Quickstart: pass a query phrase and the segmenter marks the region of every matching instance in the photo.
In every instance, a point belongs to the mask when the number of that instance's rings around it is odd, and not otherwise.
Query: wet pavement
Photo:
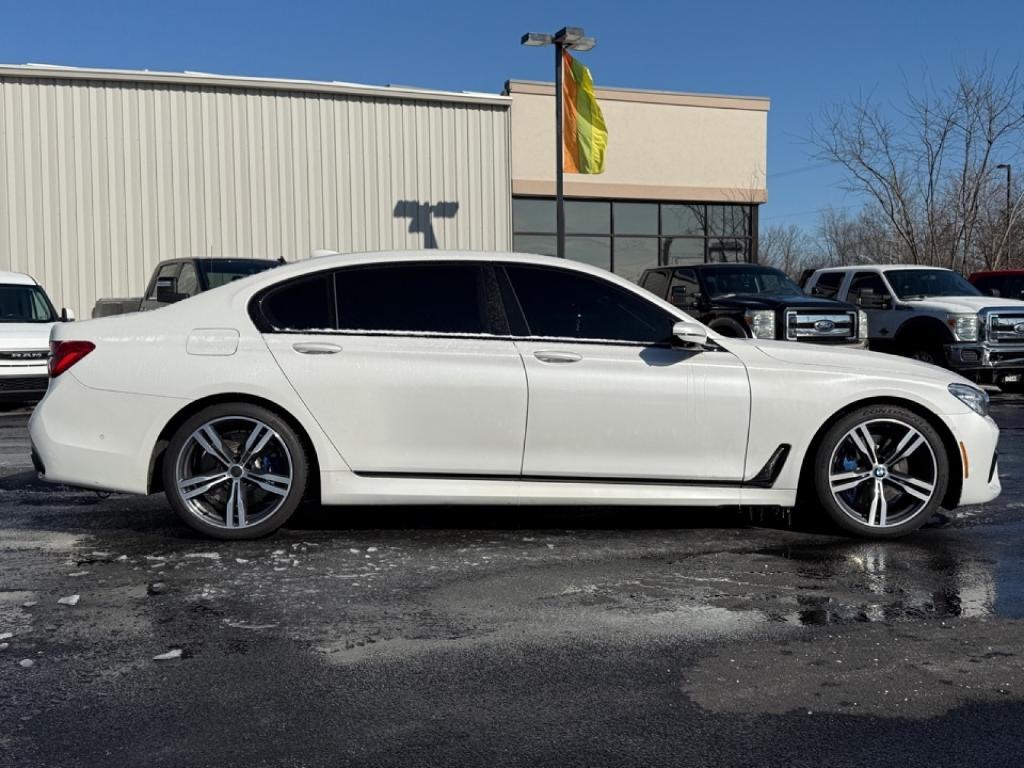
[[[632,509],[337,509],[310,511],[269,540],[226,544],[203,540],[180,524],[161,497],[99,496],[37,483],[26,463],[25,413],[0,414],[0,766],[343,766],[347,765],[704,766],[1021,765],[1024,739],[1024,397],[997,397],[993,413],[1003,430],[1000,458],[1005,494],[986,508],[964,508],[897,542],[871,543],[843,538],[804,520],[748,518],[729,512]]]

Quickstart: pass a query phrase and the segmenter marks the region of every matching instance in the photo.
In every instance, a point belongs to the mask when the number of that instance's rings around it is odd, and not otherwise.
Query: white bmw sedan
[[[937,508],[986,502],[1000,493],[996,459],[998,429],[987,413],[987,394],[942,368],[888,355],[796,343],[719,337],[678,309],[606,271],[565,260],[514,254],[404,252],[323,257],[264,272],[156,311],[55,326],[51,335],[50,388],[29,423],[36,468],[46,481],[139,494],[163,491],[185,523],[212,537],[233,539],[263,536],[285,523],[305,498],[329,505],[394,504],[582,504],[792,507],[801,501],[853,534],[889,538],[917,529]]]

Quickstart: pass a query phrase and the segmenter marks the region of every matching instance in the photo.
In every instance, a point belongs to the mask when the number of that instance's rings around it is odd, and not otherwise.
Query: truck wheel
[[[945,367],[945,357],[941,347],[931,342],[919,341],[915,341],[907,344],[902,347],[902,354],[909,358],[941,367]]]
[[[748,338],[750,334],[748,334],[745,328],[738,322],[731,320],[720,320],[710,324],[709,328],[722,336],[730,338]]]
[[[814,456],[814,485],[818,501],[833,523],[847,532],[870,538],[893,538],[916,530],[933,515],[945,495],[949,481],[949,460],[940,436],[927,420],[909,410],[896,406],[880,405],[861,408],[840,419],[826,432]]]

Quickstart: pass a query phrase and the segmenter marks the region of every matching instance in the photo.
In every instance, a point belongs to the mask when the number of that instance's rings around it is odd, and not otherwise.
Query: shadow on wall
[[[434,203],[403,200],[396,202],[394,212],[394,218],[410,218],[408,233],[423,233],[424,239],[423,247],[427,249],[437,249],[438,245],[433,226],[433,218],[454,218],[459,208],[458,201]]]

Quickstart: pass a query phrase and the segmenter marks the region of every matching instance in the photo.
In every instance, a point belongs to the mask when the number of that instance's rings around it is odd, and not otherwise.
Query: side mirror
[[[70,322],[75,320],[75,316],[73,312],[65,307],[61,311],[60,318],[62,322]]]
[[[156,301],[160,303],[164,303],[168,304],[177,302],[187,297],[184,295],[173,290],[171,286],[163,285],[158,285],[156,291]]]
[[[1001,293],[999,289],[994,288],[990,290],[990,295],[994,297],[1001,297]]]
[[[708,340],[708,333],[706,327],[698,323],[679,321],[673,325],[672,332],[674,339],[683,345],[690,346],[705,346]]]
[[[891,301],[889,295],[877,294],[871,289],[862,289],[858,297],[857,303],[860,307],[868,309],[888,309],[891,305]]]
[[[670,290],[669,302],[676,306],[683,308],[693,308],[698,306],[700,297],[699,293],[689,292],[686,285],[675,285]]]

